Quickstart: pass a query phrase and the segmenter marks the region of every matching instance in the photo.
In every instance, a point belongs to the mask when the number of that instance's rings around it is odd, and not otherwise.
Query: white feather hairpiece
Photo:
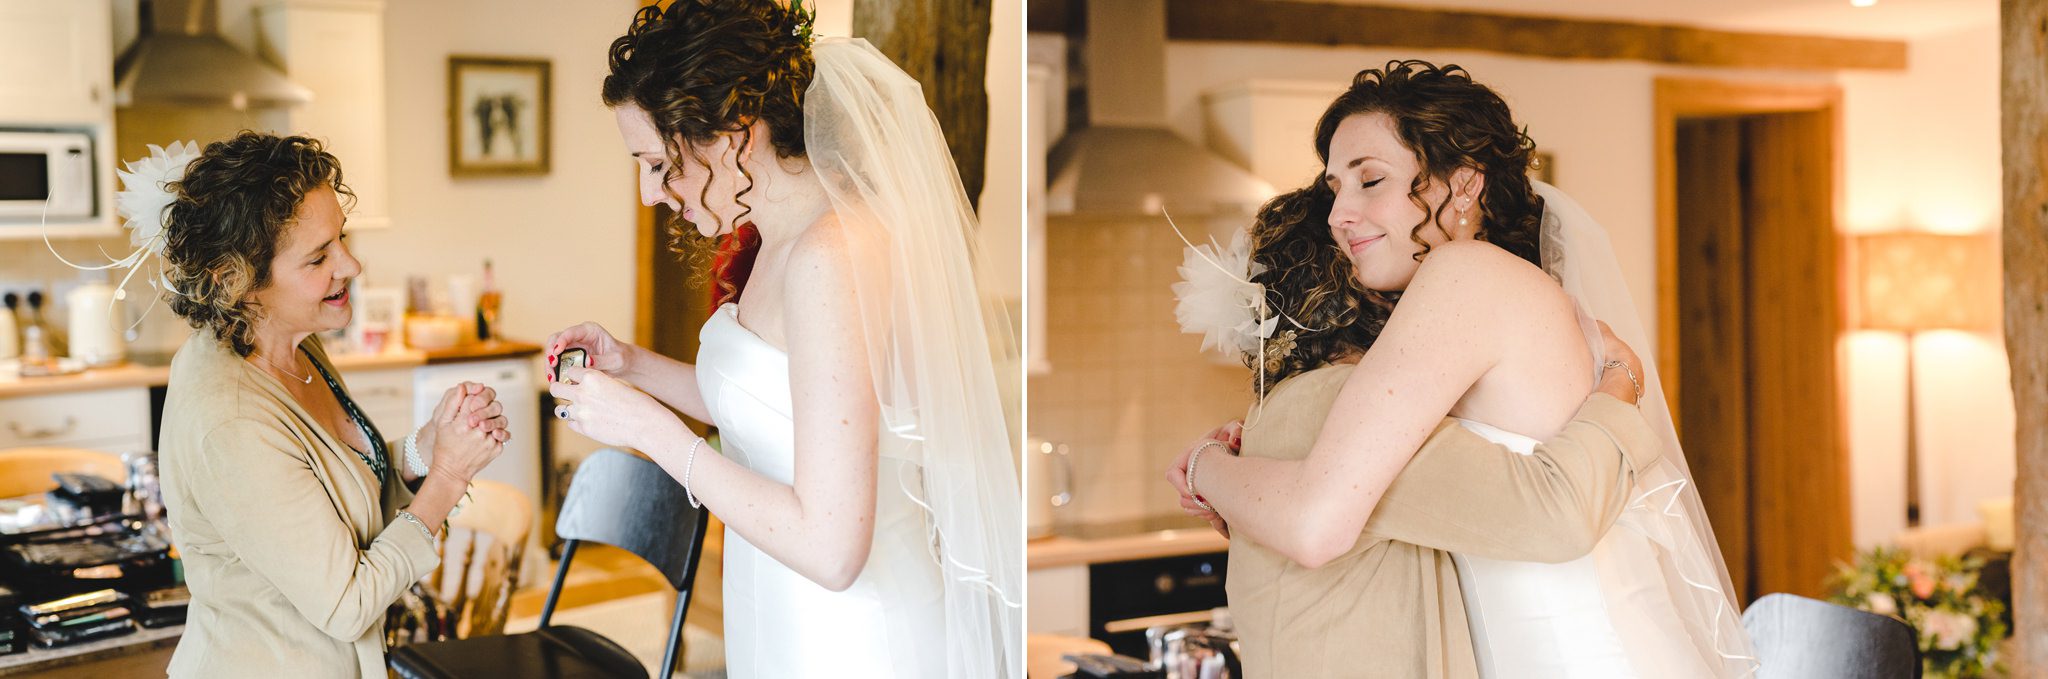
[[[90,266],[74,263],[57,252],[51,243],[46,227],[43,234],[46,246],[59,261],[78,270],[95,271],[119,268],[130,269],[115,289],[114,300],[127,298],[125,287],[143,267],[143,263],[153,257],[156,261],[155,277],[146,279],[152,288],[178,294],[163,275],[162,256],[166,239],[164,224],[165,213],[176,197],[167,185],[181,180],[190,164],[200,156],[200,149],[194,141],[173,142],[168,149],[151,143],[149,156],[125,164],[126,169],[116,173],[125,189],[116,193],[115,202],[118,213],[124,217],[124,226],[130,230],[129,240],[134,249],[118,260],[109,255],[110,263]],[[152,309],[157,300],[152,298]]]
[[[1177,299],[1175,314],[1183,333],[1203,335],[1203,351],[1214,349],[1226,355],[1240,359],[1255,355],[1259,358],[1255,368],[1259,405],[1263,403],[1267,387],[1265,383],[1268,345],[1282,319],[1303,332],[1312,330],[1285,314],[1269,309],[1265,286],[1250,279],[1264,272],[1265,267],[1253,261],[1249,231],[1242,228],[1235,232],[1227,249],[1211,238],[1208,244],[1194,245],[1162,209],[1168,224],[1185,245],[1183,264],[1177,268],[1183,280],[1170,286]]]
[[[1250,234],[1241,228],[1234,234],[1227,249],[1211,238],[1208,244],[1194,245],[1168,215],[1168,224],[1186,245],[1183,263],[1177,268],[1183,280],[1170,286],[1177,299],[1175,316],[1183,333],[1202,335],[1202,351],[1214,350],[1233,358],[1242,358],[1258,351],[1264,340],[1270,338],[1279,318],[1267,316],[1263,285],[1250,281],[1264,268],[1251,261]]]

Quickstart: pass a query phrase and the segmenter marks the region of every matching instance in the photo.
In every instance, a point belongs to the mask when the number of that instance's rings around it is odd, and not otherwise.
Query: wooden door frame
[[[1656,253],[1657,347],[1656,358],[1667,402],[1675,413],[1681,377],[1678,362],[1678,285],[1676,129],[1678,119],[1686,117],[1813,112],[1821,112],[1832,118],[1834,190],[1830,200],[1837,221],[1844,212],[1842,145],[1842,89],[1835,84],[1761,83],[1705,79],[1661,77],[1654,82],[1654,125],[1656,228],[1654,241]],[[1837,308],[1847,308],[1838,297]]]
[[[1829,144],[1824,170],[1828,194],[1813,201],[1784,201],[1788,195],[1803,198],[1810,189],[1800,185],[1771,186],[1778,197],[1761,199],[1794,211],[1789,218],[1817,230],[1806,244],[1821,257],[1834,257],[1811,284],[1833,287],[1808,301],[1824,325],[1801,332],[1824,333],[1833,366],[1826,372],[1831,383],[1802,398],[1832,398],[1819,409],[1826,421],[1810,423],[1829,430],[1810,432],[1830,450],[1816,452],[1817,457],[1782,461],[1771,468],[1834,475],[1814,491],[1832,495],[1821,508],[1831,516],[1814,517],[1828,543],[1824,560],[1804,551],[1772,558],[1769,568],[1752,556],[1751,588],[1818,595],[1827,562],[1850,556],[1853,529],[1847,430],[1848,409],[1840,340],[1846,328],[1845,246],[1838,227],[1844,212],[1842,90],[1832,83],[1754,83],[1660,77],[1655,84],[1654,106],[1657,221],[1656,228],[1658,324],[1657,355],[1667,399],[1673,413],[1680,413],[1681,379],[1679,356],[1681,335],[1679,215],[1677,173],[1677,129],[1680,118],[1796,115],[1809,122],[1776,124],[1824,125],[1819,133]],[[1747,514],[1769,521],[1790,509],[1784,480],[1763,479],[1752,461],[1740,463],[1750,487]],[[1809,423],[1787,418],[1785,402],[1766,407],[1772,427],[1805,426]],[[1783,526],[1762,526],[1770,529],[1750,540],[1771,544],[1796,537]],[[1745,313],[1782,313],[1787,307],[1773,304],[1768,312],[1759,306]],[[1767,380],[1792,377],[1788,373],[1776,372],[1748,377]],[[1752,149],[1752,154],[1768,150],[1781,159],[1786,155],[1773,149]],[[1752,422],[1751,438],[1762,424]],[[1780,388],[1757,385],[1776,394]],[[1744,221],[1761,218],[1751,213]],[[1780,361],[1789,355],[1773,353]]]

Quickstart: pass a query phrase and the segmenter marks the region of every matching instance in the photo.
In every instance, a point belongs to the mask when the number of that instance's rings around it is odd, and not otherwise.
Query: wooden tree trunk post
[[[2016,648],[2012,661],[2014,677],[2048,677],[2048,180],[2048,80],[2048,0],[2001,0],[2002,58],[2003,235],[2005,340],[2009,356],[2016,413],[2016,553],[2012,570]]]
[[[991,0],[858,0],[854,6],[853,34],[866,39],[924,86],[924,96],[936,115],[959,172],[967,197],[977,205],[984,179],[989,104],[986,89],[987,49],[991,28]]]

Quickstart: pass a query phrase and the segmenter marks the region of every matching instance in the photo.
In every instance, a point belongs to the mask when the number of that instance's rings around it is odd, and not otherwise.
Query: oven
[[[1198,623],[1210,621],[1212,609],[1226,606],[1225,584],[1227,551],[1201,554],[1092,564],[1089,568],[1089,620],[1091,636],[1106,643],[1118,654],[1143,659],[1151,656],[1144,630],[1154,626]]]

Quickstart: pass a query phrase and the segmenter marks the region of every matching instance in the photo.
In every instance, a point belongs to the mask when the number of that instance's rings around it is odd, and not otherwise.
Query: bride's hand
[[[630,384],[598,370],[571,367],[563,371],[562,380],[550,385],[549,393],[570,403],[554,407],[556,417],[564,419],[571,430],[609,446],[619,446],[648,451],[668,434],[665,425],[680,425],[680,421],[654,398]]]
[[[1608,394],[1626,403],[1636,404],[1639,399],[1641,389],[1647,389],[1648,385],[1640,382],[1646,378],[1642,361],[1632,348],[1617,337],[1605,322],[1597,322],[1602,336],[1603,363],[1607,360],[1620,361],[1628,370],[1603,370],[1597,391]],[[1636,380],[1631,380],[1631,375],[1635,376]]]
[[[551,335],[544,344],[551,370],[557,356],[564,350],[579,348],[586,350],[586,366],[613,377],[622,377],[632,373],[631,358],[635,346],[618,340],[603,327],[593,322],[585,322],[570,327]]]

